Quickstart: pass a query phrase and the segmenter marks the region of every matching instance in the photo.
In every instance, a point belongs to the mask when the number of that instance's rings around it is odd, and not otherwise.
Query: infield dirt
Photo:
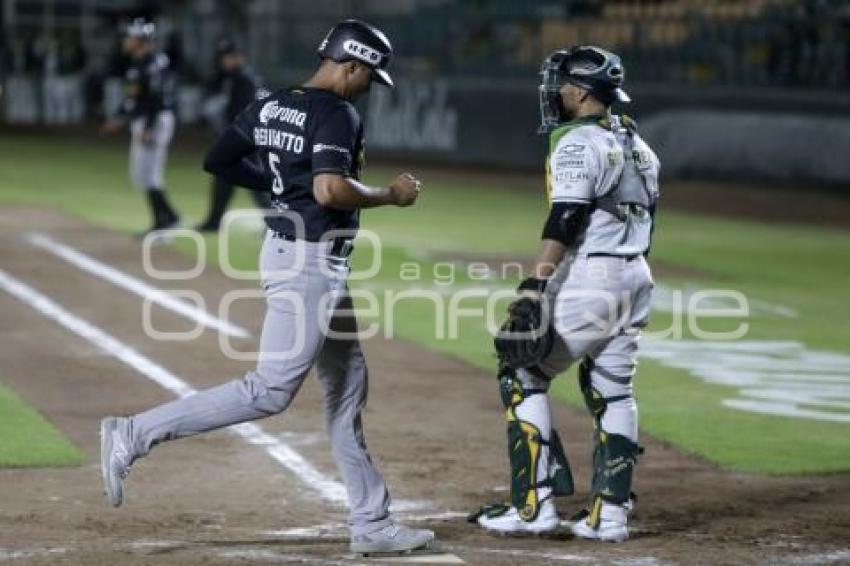
[[[9,469],[0,471],[0,561],[42,564],[210,564],[287,563],[348,564],[361,562],[348,554],[344,508],[328,504],[259,448],[223,431],[166,444],[133,466],[124,507],[112,510],[100,491],[98,421],[105,415],[134,413],[171,398],[170,394],[140,374],[6,293],[0,296],[0,378],[41,411],[88,454],[86,466],[67,469]],[[371,375],[370,400],[364,419],[369,446],[396,498],[422,502],[421,506],[398,513],[401,519],[436,530],[443,551],[426,559],[444,563],[455,556],[470,564],[560,564],[568,562],[650,564],[812,564],[850,562],[850,475],[776,478],[727,473],[643,435],[646,452],[638,466],[636,488],[640,497],[629,543],[609,546],[571,539],[565,531],[551,537],[527,539],[494,537],[467,523],[462,514],[507,496],[507,472],[502,411],[494,376],[405,342],[374,338],[364,342]],[[217,336],[209,331],[193,342],[154,342],[143,333],[141,299],[26,243],[26,232],[35,229],[143,280],[139,243],[127,236],[97,229],[51,210],[18,207],[0,212],[0,254],[3,270],[201,389],[241,376],[251,364],[227,359],[220,351]],[[286,441],[324,474],[337,477],[325,437],[321,388],[311,376],[288,412],[259,422],[267,432]],[[553,410],[574,469],[579,493],[558,503],[563,514],[571,514],[585,502],[590,470],[591,422],[584,410],[558,405]],[[256,287],[251,281],[233,281],[213,268],[190,284],[213,306],[230,289]],[[255,344],[264,306],[257,300],[237,303],[231,319],[255,334],[239,346],[246,350]],[[191,260],[163,248],[155,256],[159,268],[187,268]],[[189,324],[164,310],[153,319],[160,329],[186,329]],[[151,282],[172,289],[188,287],[184,282]]]

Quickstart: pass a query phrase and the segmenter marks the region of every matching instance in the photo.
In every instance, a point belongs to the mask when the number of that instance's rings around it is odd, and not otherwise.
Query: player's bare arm
[[[112,134],[116,133],[125,127],[125,120],[118,118],[110,118],[103,123],[100,128],[100,134]]]
[[[531,278],[537,281],[539,289],[544,289],[546,283],[554,274],[558,266],[564,259],[568,251],[576,245],[585,230],[589,212],[589,204],[582,202],[557,202],[552,205],[542,231],[541,246],[532,271]],[[522,291],[524,296],[540,296],[541,292],[530,289]]]
[[[315,176],[313,182],[313,193],[317,202],[323,206],[345,210],[351,210],[359,208],[369,208],[388,205],[404,207],[414,204],[421,191],[421,182],[409,173],[400,174],[388,187],[373,187],[352,178],[336,174],[320,174]]]
[[[541,244],[541,248],[535,261],[534,267],[532,271],[532,277],[541,281],[548,281],[552,276],[556,268],[561,262],[568,250],[567,246],[558,240],[548,239],[544,239]],[[527,291],[522,294],[539,296],[540,292]]]

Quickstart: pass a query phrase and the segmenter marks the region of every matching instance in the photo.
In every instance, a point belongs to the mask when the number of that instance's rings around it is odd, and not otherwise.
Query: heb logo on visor
[[[378,66],[382,57],[381,53],[362,43],[353,39],[347,39],[342,46],[344,51],[358,59],[372,66]]]

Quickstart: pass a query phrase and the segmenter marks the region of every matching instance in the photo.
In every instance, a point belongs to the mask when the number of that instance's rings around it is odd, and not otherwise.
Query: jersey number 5
[[[284,191],[285,187],[283,181],[279,168],[280,158],[276,153],[269,153],[268,156],[269,166],[273,174],[274,178],[272,186],[272,192],[276,195],[281,195]]]

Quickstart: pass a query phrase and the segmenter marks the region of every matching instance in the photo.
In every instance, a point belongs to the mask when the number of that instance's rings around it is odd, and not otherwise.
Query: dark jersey
[[[224,111],[224,116],[227,124],[231,123],[236,118],[238,114],[257,98],[257,93],[261,86],[259,78],[244,67],[236,70],[234,72],[225,74],[222,81],[222,90],[227,99]]]
[[[152,127],[160,111],[173,109],[175,102],[175,80],[167,55],[161,52],[154,52],[147,55],[142,59],[134,62],[126,69],[124,89],[126,94],[119,112],[123,115],[132,118],[145,117],[147,127]]]
[[[359,115],[353,105],[330,91],[298,87],[279,91],[248,106],[225,131],[207,155],[204,166],[206,170],[232,183],[256,190],[271,191],[273,206],[282,211],[294,212],[303,220],[304,233],[297,229],[292,221],[285,217],[268,217],[265,222],[272,230],[317,241],[329,230],[355,231],[359,225],[359,211],[346,211],[322,206],[314,199],[312,187],[313,176],[322,173],[332,173],[359,179],[363,147],[363,129]]]

